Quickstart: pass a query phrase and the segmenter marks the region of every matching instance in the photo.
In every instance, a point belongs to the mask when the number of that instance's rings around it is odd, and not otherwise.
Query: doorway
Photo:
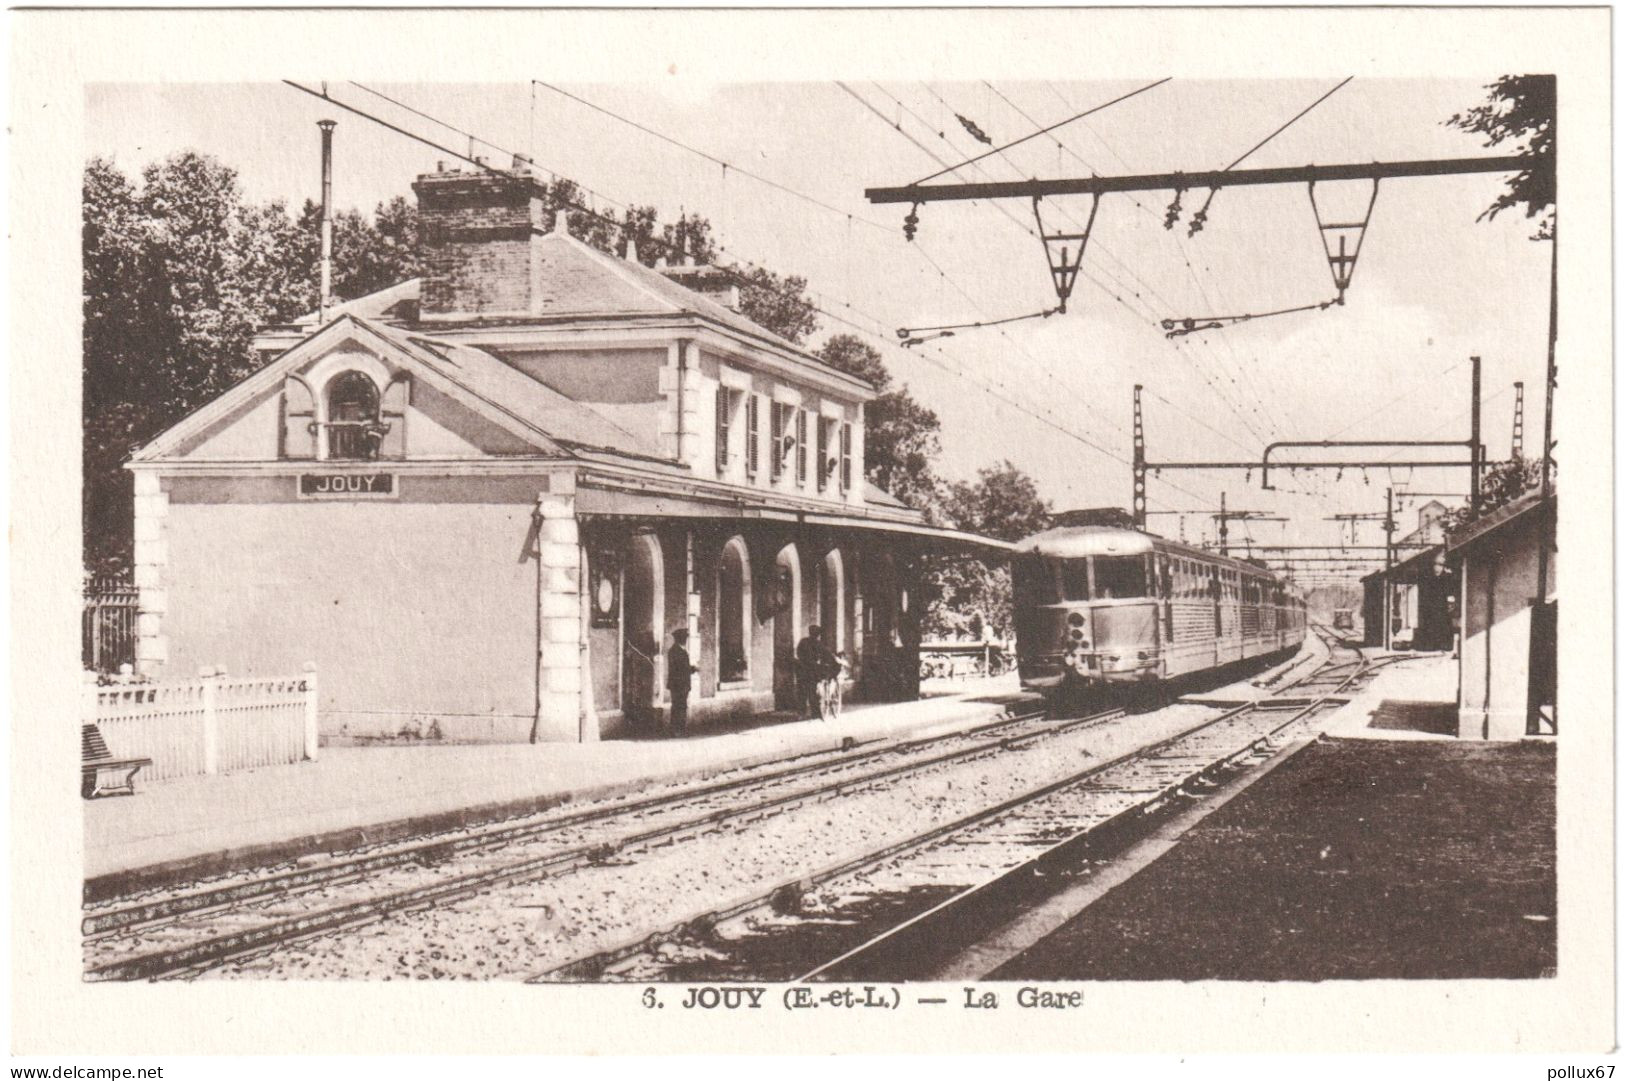
[[[771,599],[773,627],[773,690],[776,710],[795,710],[799,709],[796,683],[795,650],[801,636],[801,578],[799,554],[793,542],[779,551],[774,563]]]
[[[641,534],[631,538],[624,573],[622,635],[621,698],[623,713],[630,728],[638,733],[651,733],[657,729],[661,686],[662,628],[664,620],[663,558],[658,538],[652,534]]]

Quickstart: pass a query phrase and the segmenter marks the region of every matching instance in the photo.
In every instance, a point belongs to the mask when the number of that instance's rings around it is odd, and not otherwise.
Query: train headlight
[[[1070,632],[1070,637],[1076,641],[1083,639],[1083,632],[1080,628],[1074,627]]]
[[[1081,628],[1084,623],[1084,618],[1082,614],[1077,612],[1072,612],[1068,618],[1068,624],[1075,628]]]

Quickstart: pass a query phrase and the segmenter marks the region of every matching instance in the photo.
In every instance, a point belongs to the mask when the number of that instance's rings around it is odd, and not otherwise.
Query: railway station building
[[[1556,496],[1544,500],[1533,491],[1478,519],[1449,540],[1448,557],[1458,570],[1462,589],[1458,734],[1461,738],[1511,739],[1556,733],[1557,595],[1556,540]]]
[[[850,662],[853,694],[877,701],[918,695],[919,559],[933,549],[1003,556],[1003,543],[938,528],[864,479],[864,411],[873,389],[742,316],[728,278],[704,266],[657,267],[608,255],[571,237],[562,211],[548,228],[539,186],[519,161],[511,172],[441,170],[417,179],[423,276],[259,336],[263,368],[134,454],[138,667],[145,676],[187,678],[206,666],[243,674],[291,672],[317,662],[324,737],[588,741],[652,731],[669,705],[664,658],[674,629],[685,628],[696,667],[690,723],[796,707],[793,650],[812,625]]]

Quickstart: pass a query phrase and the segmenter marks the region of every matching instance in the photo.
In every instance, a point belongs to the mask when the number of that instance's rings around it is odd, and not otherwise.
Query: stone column
[[[659,431],[662,453],[666,456],[692,466],[700,465],[703,442],[701,429],[702,401],[705,385],[698,363],[698,350],[692,342],[680,339],[669,346],[667,363],[659,372],[659,389],[665,400],[661,414]]]
[[[134,473],[134,583],[138,591],[135,654],[135,670],[143,676],[154,676],[160,673],[168,658],[167,638],[162,632],[162,618],[167,608],[167,595],[164,585],[164,570],[167,563],[167,543],[163,534],[169,498],[162,490],[159,475],[147,470],[141,470]]]
[[[531,741],[573,741],[586,737],[581,728],[581,621],[580,617],[581,561],[578,528],[574,510],[575,478],[573,473],[551,474],[549,489],[538,497],[538,628],[537,715]]]

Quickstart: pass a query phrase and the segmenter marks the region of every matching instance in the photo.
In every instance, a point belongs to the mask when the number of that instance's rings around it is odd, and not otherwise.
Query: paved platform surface
[[[85,802],[85,874],[88,892],[98,893],[134,882],[159,882],[174,876],[215,871],[539,809],[565,801],[599,798],[769,760],[836,750],[846,739],[861,742],[945,732],[987,722],[1008,708],[1032,701],[1012,674],[992,679],[929,682],[918,702],[850,706],[836,722],[796,721],[697,731],[683,739],[610,741],[592,744],[351,746],[322,748],[318,761],[234,773],[137,785],[137,795]]]
[[[1394,740],[1423,740],[1454,739],[1458,672],[1458,662],[1447,654],[1403,654],[1392,654],[1400,659],[1380,670],[1372,682],[1352,696],[1347,706],[1339,710],[1324,727],[1327,734],[1334,737]]]
[[[1552,974],[1556,966],[1555,747],[1550,741],[1504,743],[1328,739],[1308,745],[1183,835],[1169,851],[992,973],[989,978],[1015,980],[1253,980],[1536,978]]]

